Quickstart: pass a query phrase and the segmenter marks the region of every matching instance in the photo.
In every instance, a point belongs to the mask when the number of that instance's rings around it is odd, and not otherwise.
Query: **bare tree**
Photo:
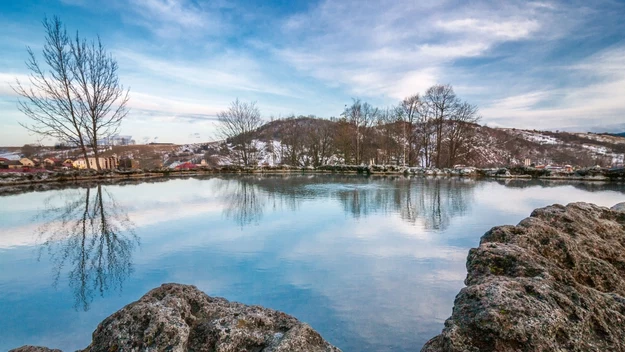
[[[42,136],[55,138],[63,142],[80,147],[89,169],[89,160],[86,147],[91,146],[94,153],[97,169],[101,169],[98,158],[98,140],[114,134],[127,114],[128,90],[124,90],[119,81],[117,72],[118,68],[117,62],[108,54],[98,38],[98,42],[89,44],[76,33],[75,41],[70,40],[66,30],[59,18],[55,17],[51,20],[45,19],[43,23],[46,34],[43,55],[45,66],[40,65],[32,49],[28,48],[29,60],[25,63],[30,71],[29,88],[17,80],[14,89],[21,97],[18,103],[19,108],[32,122],[28,124],[21,124],[28,130]]]
[[[415,131],[419,117],[422,113],[422,107],[423,103],[419,94],[415,94],[404,99],[399,106],[399,117],[402,122],[403,142],[403,165],[406,166],[406,161],[411,167],[416,159],[415,152],[416,136]],[[406,152],[406,146],[408,149]]]
[[[353,137],[356,133],[356,129],[354,125],[349,122],[345,116],[340,117],[342,118],[334,118],[330,119],[335,123],[335,131],[333,135],[334,138],[333,143],[338,154],[342,158],[342,162],[346,164],[351,164],[355,159],[355,145]]]
[[[448,147],[448,166],[453,167],[456,163],[459,157],[470,152],[471,150],[469,143],[474,130],[472,125],[478,122],[480,118],[477,114],[477,107],[466,102],[464,102],[459,104],[454,113],[449,118],[447,135]]]
[[[355,127],[355,135],[356,155],[355,159],[357,165],[363,161],[363,157],[367,154],[363,147],[367,140],[370,127],[376,122],[380,109],[372,107],[369,103],[364,103],[359,99],[353,99],[352,106],[346,107],[342,115]]]
[[[379,141],[378,144],[381,148],[382,152],[381,160],[377,161],[386,164],[390,164],[394,161],[398,163],[401,159],[403,164],[405,147],[404,140],[404,134],[405,130],[401,118],[402,118],[400,109],[394,107],[381,110],[380,114],[378,115],[377,128],[379,132],[378,137]]]
[[[86,40],[81,39],[77,36],[71,46],[71,50],[74,60],[72,67],[75,83],[72,88],[76,97],[76,101],[83,117],[84,129],[94,153],[97,169],[102,169],[99,162],[98,141],[109,138],[117,132],[122,121],[128,113],[127,105],[129,98],[129,90],[125,90],[118,80],[118,65],[116,61],[106,50],[99,39],[95,42],[88,44]]]
[[[31,48],[27,48],[29,58],[25,64],[30,71],[29,86],[24,86],[18,79],[13,89],[21,98],[18,102],[18,109],[30,119],[30,123],[21,123],[27,130],[43,137],[51,137],[72,145],[80,147],[87,163],[86,135],[83,126],[85,117],[76,102],[76,98],[74,94],[75,78],[73,70],[74,62],[70,40],[65,29],[59,18],[55,17],[51,20],[45,19],[43,23],[46,35],[42,53],[44,60],[44,67],[40,64]]]
[[[236,99],[228,109],[217,114],[219,123],[218,132],[222,137],[233,144],[235,153],[239,162],[246,166],[250,166],[254,160],[255,150],[252,133],[254,131],[262,125],[262,121],[260,111],[256,105],[256,102],[246,103]]]
[[[306,166],[306,156],[304,142],[305,142],[304,138],[305,128],[300,124],[303,120],[294,116],[289,116],[284,121],[283,134],[280,142],[281,146],[281,160],[282,164],[294,166]]]
[[[23,157],[29,158],[32,157],[38,153],[39,149],[39,148],[33,145],[29,144],[24,144],[20,150],[20,151]]]
[[[326,121],[319,120],[319,124],[315,126],[313,125],[307,126],[304,132],[305,144],[313,166],[316,167],[327,164],[330,157],[333,153],[334,139],[334,130],[331,124]]]
[[[428,108],[431,115],[431,120],[433,124],[435,133],[436,154],[435,165],[437,167],[442,167],[441,158],[442,158],[443,132],[445,122],[454,112],[458,105],[458,99],[450,85],[435,85],[428,89],[425,95],[425,100],[429,106]]]

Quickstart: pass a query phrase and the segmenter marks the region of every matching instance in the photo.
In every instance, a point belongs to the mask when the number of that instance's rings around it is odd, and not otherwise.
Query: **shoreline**
[[[359,175],[367,177],[409,177],[429,179],[456,179],[492,181],[501,182],[565,182],[595,184],[620,184],[625,182],[624,177],[610,177],[603,175],[581,176],[577,175],[565,176],[560,175],[548,176],[515,175],[509,174],[486,174],[487,169],[477,169],[470,173],[462,173],[455,170],[412,169],[376,170],[369,167],[343,166],[331,166],[318,169],[285,167],[253,168],[229,167],[210,169],[192,170],[152,170],[146,171],[140,170],[107,172],[85,171],[68,171],[44,173],[22,173],[0,174],[0,196],[65,188],[81,187],[100,184],[122,185],[137,184],[145,182],[164,182],[175,179],[198,178],[217,176],[285,176],[289,175],[300,176],[325,175]]]
[[[625,182],[625,175],[623,170],[614,171],[605,169],[595,169],[583,170],[585,174],[581,174],[576,172],[568,174],[537,174],[536,170],[522,169],[476,169],[472,168],[460,169],[435,169],[407,168],[392,166],[362,166],[339,165],[335,166],[323,166],[318,168],[304,167],[261,167],[251,168],[232,166],[191,170],[139,170],[98,172],[94,170],[83,170],[29,173],[28,172],[0,173],[0,195],[5,187],[30,186],[45,184],[70,184],[109,181],[141,181],[230,174],[231,175],[246,175],[259,174],[263,175],[314,174],[346,174],[374,176],[403,176],[426,177],[455,177],[477,179],[565,181],[600,182]],[[527,170],[535,173],[518,173]]]

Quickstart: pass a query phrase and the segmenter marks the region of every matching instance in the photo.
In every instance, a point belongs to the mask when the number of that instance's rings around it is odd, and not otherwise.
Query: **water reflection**
[[[424,178],[415,179],[401,178],[393,181],[393,187],[374,187],[338,192],[338,197],[341,201],[346,212],[355,217],[366,216],[373,212],[395,212],[399,214],[402,220],[412,224],[417,224],[420,220],[424,229],[445,230],[450,224],[452,218],[463,215],[467,212],[472,202],[476,182],[464,179]]]
[[[222,191],[224,202],[224,215],[241,226],[259,223],[267,209],[285,209],[293,211],[297,210],[302,202],[308,199],[317,199],[325,197],[331,200],[338,200],[346,213],[354,218],[364,218],[373,213],[398,213],[403,221],[413,224],[421,223],[425,229],[444,230],[449,226],[453,218],[466,214],[473,202],[474,189],[478,183],[474,180],[455,178],[362,177],[340,176],[332,176],[328,178],[321,176],[246,176],[235,178],[226,178]]]
[[[498,180],[488,180],[488,182],[494,182],[509,188],[520,188],[522,189],[535,187],[552,188],[567,186],[571,186],[577,189],[591,192],[608,191],[612,191],[621,193],[625,193],[622,182],[583,181],[573,182],[565,180],[551,180],[529,179],[500,179]]]
[[[0,352],[29,342],[73,351],[88,345],[90,333],[104,318],[166,281],[193,284],[209,294],[284,311],[310,324],[327,339],[345,351],[411,351],[442,330],[446,318],[451,314],[454,298],[463,285],[467,252],[491,226],[516,223],[538,207],[581,200],[609,206],[623,200],[623,184],[539,182],[521,180],[481,181],[457,179],[330,175],[305,175],[269,176],[256,174],[142,182],[128,187],[126,182],[102,185],[65,185],[60,189],[48,189],[0,198],[0,317]],[[137,251],[137,236],[141,236],[141,252]],[[57,289],[50,286],[52,271]],[[40,242],[32,235],[39,228]],[[31,220],[44,209],[41,219]],[[39,247],[42,260],[36,261]]]
[[[228,218],[234,221],[242,227],[252,224],[258,224],[263,215],[263,211],[266,201],[266,197],[260,193],[256,185],[250,183],[248,179],[243,179],[238,182],[232,182],[226,183],[222,190],[223,197],[225,201],[224,208],[224,215]]]
[[[52,266],[55,288],[65,272],[75,299],[74,308],[88,311],[95,295],[103,296],[106,291],[113,290],[121,291],[125,280],[132,272],[132,253],[139,241],[134,231],[134,227],[123,207],[118,204],[110,193],[100,185],[93,188],[80,189],[56,193],[44,201],[44,209],[36,219],[43,223],[38,229],[38,234],[43,242],[39,254],[39,259],[44,253],[49,256]]]

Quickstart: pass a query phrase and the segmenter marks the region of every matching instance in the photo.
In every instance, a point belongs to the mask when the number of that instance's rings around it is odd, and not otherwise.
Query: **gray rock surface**
[[[625,213],[586,203],[573,203],[566,206],[556,205],[536,210],[516,226],[494,227],[482,237],[479,248],[471,250],[468,256],[466,286],[456,297],[452,315],[446,322],[443,332],[429,341],[421,350],[426,352],[447,351],[625,351]]]
[[[611,210],[623,212],[625,212],[625,202],[622,202],[617,204],[612,207],[611,206]]]
[[[193,286],[177,284],[165,284],[160,287],[152,290],[137,301],[126,306],[100,323],[94,332],[92,342],[83,352],[149,351],[240,352],[284,352],[288,351],[341,352],[338,348],[331,345],[309,326],[284,313],[258,306],[250,306],[208,296]],[[29,349],[25,346],[14,351],[26,352],[51,351],[46,349]]]
[[[62,352],[61,350],[55,349],[50,349],[46,347],[32,346],[27,345],[14,349],[13,349],[8,352]]]

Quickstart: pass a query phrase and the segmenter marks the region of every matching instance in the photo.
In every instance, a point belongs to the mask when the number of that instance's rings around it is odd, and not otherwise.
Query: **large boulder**
[[[429,341],[421,350],[427,352],[442,351],[625,351],[625,213],[586,203],[574,203],[566,206],[556,205],[536,210],[516,226],[494,227],[482,237],[479,248],[471,250],[468,257],[466,287],[457,295],[452,315],[446,322],[443,332]]]
[[[165,284],[160,287],[152,290],[137,301],[128,305],[104,320],[94,331],[92,343],[83,352],[149,351],[240,352],[284,352],[288,351],[341,352],[338,348],[331,345],[309,326],[284,313],[258,306],[250,306],[208,296],[193,286],[174,284]],[[15,351],[33,352],[46,350],[29,350],[27,345]]]
[[[284,313],[258,306],[250,306],[208,296],[193,286],[174,284],[166,284],[149,292],[138,301],[126,306],[103,321],[93,333],[93,342],[83,351],[96,352],[125,351],[213,351],[232,352],[247,351],[251,352],[314,351],[323,352],[340,351],[328,343],[309,326]]]

